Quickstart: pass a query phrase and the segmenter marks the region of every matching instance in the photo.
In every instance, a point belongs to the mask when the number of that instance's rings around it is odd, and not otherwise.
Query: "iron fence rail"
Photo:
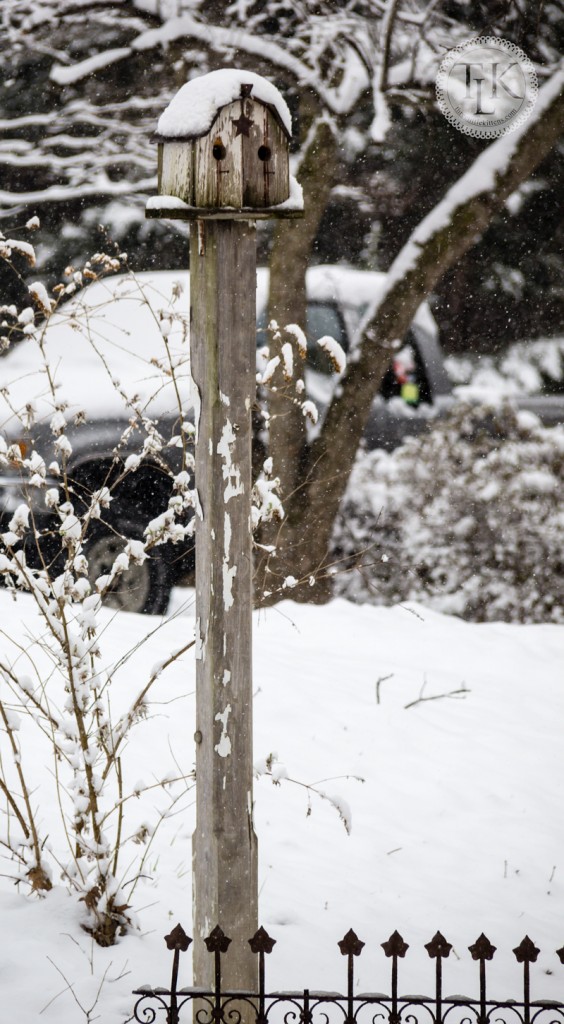
[[[391,994],[377,993],[355,994],[355,961],[365,945],[351,928],[338,944],[341,954],[347,959],[346,992],[324,992],[311,990],[267,992],[265,978],[265,957],[271,953],[276,942],[262,927],[248,940],[252,951],[258,957],[258,987],[256,991],[229,991],[222,988],[221,961],[231,942],[218,925],[204,941],[209,952],[214,958],[214,988],[209,990],[194,987],[177,989],[180,953],[187,950],[192,940],[178,924],[165,939],[168,948],[174,954],[170,989],[143,986],[133,991],[136,999],[133,1019],[141,1024],[182,1024],[193,1017],[197,1024],[342,1024],[564,1024],[564,1001],[531,999],[531,964],[535,964],[540,951],[527,935],[512,952],[523,969],[522,990],[518,999],[492,1000],[487,995],[487,966],[497,950],[483,933],[468,949],[478,966],[479,994],[476,998],[443,994],[442,962],[451,954],[452,946],[439,931],[425,946],[429,957],[435,961],[435,991],[433,996],[398,995],[398,961],[404,958],[409,947],[397,930],[381,946],[391,962]],[[555,952],[563,965],[564,961],[564,946]]]

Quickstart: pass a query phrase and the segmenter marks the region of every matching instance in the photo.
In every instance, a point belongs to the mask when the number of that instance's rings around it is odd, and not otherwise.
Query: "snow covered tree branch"
[[[286,535],[278,550],[281,561],[279,575],[283,580],[291,564],[302,580],[303,600],[310,600],[316,595],[322,600],[330,594],[329,552],[331,532],[368,416],[371,403],[379,387],[393,351],[400,343],[418,307],[446,271],[478,240],[509,197],[540,163],[560,137],[564,118],[564,68],[559,68],[542,88],[533,116],[514,134],[502,137],[487,147],[447,195],[415,230],[391,267],[384,295],[367,313],[354,351],[328,410],[322,429],[313,443],[302,470],[301,485],[295,499],[301,508],[296,513],[297,528],[292,530],[292,509],[287,509]],[[302,524],[307,521],[316,523],[304,545]],[[314,594],[308,582],[313,574],[318,581]],[[299,599],[300,589],[292,595]]]
[[[223,62],[252,67],[276,81],[292,100],[300,149],[294,156],[304,188],[306,215],[301,225],[285,222],[277,226],[272,245],[269,318],[281,326],[306,323],[304,275],[330,203],[338,188],[375,211],[374,192],[381,190],[379,216],[384,220],[395,201],[400,209],[397,231],[414,218],[406,188],[382,172],[382,139],[390,139],[399,119],[409,125],[434,108],[434,77],[443,52],[483,30],[528,39],[538,71],[549,87],[559,73],[558,4],[549,0],[533,21],[523,6],[511,5],[483,26],[479,6],[412,2],[352,0],[344,6],[329,0],[288,5],[275,0],[257,6],[245,0],[195,3],[184,0],[126,0],[112,5],[102,0],[9,0],[2,13],[7,46],[0,57],[5,76],[0,125],[0,166],[3,170],[0,217],[11,218],[30,203],[47,211],[49,221],[79,240],[95,223],[116,220],[122,232],[134,231],[138,256],[159,260],[158,246],[143,247],[149,228],[142,221],[142,193],[154,189],[154,151],[148,140],[157,116],[180,83]],[[387,293],[369,321],[313,446],[309,446],[304,427],[303,403],[288,403],[282,389],[272,392],[270,403],[270,451],[286,514],[283,527],[265,525],[264,547],[271,548],[275,531],[280,555],[280,582],[290,575],[307,582],[307,599],[312,599],[311,572],[326,574],[329,531],[369,409],[393,344],[401,336],[419,303],[483,232],[510,193],[531,174],[558,135],[557,120],[546,111],[504,146],[522,140],[523,149],[505,150],[508,175],[486,163],[504,148],[490,147],[422,222],[392,267]],[[274,376],[282,374],[285,333],[281,330],[270,355],[281,359]],[[156,547],[172,513],[151,523],[152,545]],[[494,187],[472,193],[471,184],[485,168]],[[316,522],[315,545],[311,544],[303,523]],[[92,28],[85,40],[82,27],[86,7]]]
[[[423,18],[406,16],[397,3],[370,4],[357,0],[344,8],[327,0],[321,5],[310,0],[292,9],[273,1],[259,7],[242,4],[205,5],[149,3],[145,0],[115,4],[94,0],[87,5],[90,28],[87,41],[81,32],[86,4],[60,0],[13,0],[4,6],[3,27],[7,44],[0,56],[7,83],[0,126],[0,167],[4,168],[0,205],[7,212],[44,204],[132,196],[154,189],[153,158],[147,139],[157,117],[180,82],[204,66],[235,58],[285,83],[286,87],[312,93],[325,114],[342,122],[353,115],[367,90],[372,89],[375,124],[382,135],[387,90],[393,88],[396,103],[406,86],[427,91],[439,52],[452,37],[452,25],[432,3]],[[34,64],[34,86],[21,95],[21,84],[30,62]],[[422,31],[433,34],[434,53],[421,44]],[[135,82],[134,96],[124,89],[124,82]]]

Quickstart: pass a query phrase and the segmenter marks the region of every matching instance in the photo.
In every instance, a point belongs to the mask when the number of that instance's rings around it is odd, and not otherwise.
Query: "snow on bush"
[[[461,391],[462,395],[479,391],[496,390],[507,395],[546,393],[558,393],[564,391],[564,337],[553,337],[517,342],[511,345],[497,356],[485,355],[448,356],[444,363],[454,384],[471,388],[470,392]]]
[[[4,307],[0,346],[5,352],[17,341],[22,360],[2,384],[5,437],[0,437],[0,471],[21,496],[11,514],[4,512],[0,525],[0,582],[16,596],[20,590],[30,594],[43,623],[41,633],[30,637],[27,649],[0,650],[0,731],[4,752],[0,761],[0,793],[4,807],[0,837],[0,851],[16,884],[45,895],[59,879],[75,894],[81,908],[81,924],[100,945],[110,945],[136,922],[132,899],[159,824],[193,786],[193,772],[180,769],[130,790],[128,783],[128,745],[132,729],[151,713],[152,693],[163,671],[194,645],[192,637],[137,682],[118,717],[112,682],[114,668],[104,647],[103,607],[132,567],[142,565],[161,544],[182,541],[191,529],[193,455],[183,446],[191,444],[192,426],[173,439],[182,449],[175,471],[161,456],[167,444],[140,399],[129,398],[112,378],[110,384],[122,414],[123,432],[113,452],[113,477],[106,466],[97,485],[81,486],[70,461],[74,449],[65,433],[70,420],[81,430],[86,415],[69,407],[77,394],[62,395],[57,374],[62,359],[53,359],[48,336],[54,312],[64,326],[63,296],[72,294],[86,280],[97,280],[123,266],[124,258],[98,253],[79,272],[70,266],[65,274],[72,282],[55,287],[53,300],[39,281],[28,286],[39,315],[31,308]],[[162,497],[163,511],[149,522],[142,540],[129,537],[111,517],[111,504],[127,476],[137,471],[146,456],[168,476],[169,494]],[[109,369],[99,348],[103,332],[91,325],[96,311],[85,304],[72,306],[71,326],[92,349],[105,372]],[[109,572],[97,577],[92,568],[89,542],[103,523],[116,544]],[[60,814],[45,816],[37,797],[39,782],[32,752],[45,739],[50,748],[51,764],[43,782]],[[34,263],[31,245],[0,238],[0,261],[10,262],[14,253]],[[177,372],[165,331],[160,331],[165,369],[159,372],[158,389]],[[164,795],[165,808],[154,811],[156,790]],[[34,392],[33,360],[39,368],[38,397]],[[87,389],[92,387],[93,373],[83,371]],[[183,420],[178,388],[178,424]],[[127,663],[134,651],[122,655],[120,664]],[[132,442],[139,450],[124,458]],[[25,441],[18,440],[22,425],[26,431]]]
[[[136,925],[134,896],[159,825],[194,786],[194,772],[174,763],[173,771],[130,786],[128,749],[132,732],[149,715],[163,672],[194,646],[193,636],[139,678],[125,698],[113,686],[114,670],[128,664],[137,648],[121,653],[117,667],[107,655],[104,608],[130,607],[129,596],[153,589],[153,578],[134,571],[158,559],[162,546],[182,544],[192,533],[198,500],[194,487],[194,425],[191,421],[189,378],[187,316],[174,305],[180,294],[176,282],[166,308],[154,310],[148,298],[164,298],[141,278],[123,274],[110,289],[101,279],[124,265],[127,256],[97,253],[80,269],[69,266],[52,299],[39,281],[27,289],[35,305],[1,307],[0,345],[8,365],[0,397],[4,413],[0,446],[0,471],[17,497],[11,512],[0,516],[0,586],[30,595],[42,620],[42,632],[31,637],[26,651],[0,652],[0,735],[6,751],[0,759],[0,796],[4,803],[0,851],[16,884],[44,896],[61,880],[79,901],[82,927],[104,947]],[[273,323],[273,341],[280,342],[280,355],[270,359],[261,381],[274,376],[286,399],[313,417],[316,406],[303,399],[303,380],[294,378],[305,342],[302,330],[292,324],[286,341]],[[99,413],[120,425],[111,460],[83,478],[73,458],[82,441],[80,434]],[[271,459],[266,459],[252,490],[252,527],[285,517]],[[45,816],[37,799],[38,783],[33,753],[38,738],[46,740],[51,771],[41,783],[59,814]],[[161,485],[137,511],[145,520],[129,522],[137,495],[149,486],[142,474],[147,465],[158,471]],[[0,262],[11,261],[13,253],[32,262],[32,247],[0,236]],[[135,321],[138,308],[149,312],[156,349]],[[125,298],[127,323],[115,323],[107,311]],[[319,798],[330,800],[348,827],[348,810],[338,800],[318,791]],[[86,282],[94,282],[89,290],[65,303]],[[80,344],[80,360],[64,358]],[[117,351],[126,361],[115,364],[109,356]],[[139,489],[122,490],[141,476]],[[88,398],[97,396],[92,416]],[[258,545],[268,557],[273,547]],[[313,794],[316,786],[298,782]],[[102,557],[95,554],[102,537]]]
[[[359,454],[334,535],[335,581],[337,592],[357,602],[387,603],[418,600],[473,621],[564,622],[564,515],[560,501],[564,488],[564,427],[544,428],[532,413],[517,413],[508,402],[502,406],[460,405],[424,436],[410,439],[392,454],[377,451]]]

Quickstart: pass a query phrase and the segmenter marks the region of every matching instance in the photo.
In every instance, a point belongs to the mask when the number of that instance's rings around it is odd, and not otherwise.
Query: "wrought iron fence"
[[[391,995],[376,993],[355,994],[355,961],[365,945],[351,928],[338,944],[341,954],[348,960],[345,993],[322,992],[305,989],[299,992],[267,992],[265,978],[265,957],[271,953],[276,942],[262,927],[248,940],[252,951],[258,958],[258,989],[253,992],[227,991],[222,988],[222,959],[231,942],[218,925],[204,941],[209,952],[214,958],[214,988],[177,988],[180,953],[186,951],[192,941],[178,924],[165,939],[168,949],[173,952],[172,980],[169,989],[144,986],[134,991],[136,997],[133,1019],[141,1024],[184,1024],[194,1013],[197,1024],[274,1024],[280,1021],[284,1024],[564,1024],[564,1002],[552,1000],[531,1000],[530,973],[540,951],[527,935],[512,952],[523,968],[522,993],[518,999],[492,1000],[487,995],[487,963],[492,960],[496,949],[483,933],[469,949],[472,959],[478,964],[479,998],[443,995],[442,965],[453,947],[439,931],[424,947],[430,958],[435,961],[435,991],[433,996],[399,996],[398,991],[398,961],[404,958],[409,947],[397,930],[381,946],[391,962]],[[556,951],[562,965],[564,961],[564,946]]]

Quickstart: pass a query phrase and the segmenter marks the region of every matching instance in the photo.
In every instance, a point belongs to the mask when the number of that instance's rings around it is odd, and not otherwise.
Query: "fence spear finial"
[[[172,930],[169,935],[165,936],[166,945],[169,950],[177,950],[183,952],[187,951],[188,948],[192,941],[192,940],[186,933],[180,924],[177,924]]]

